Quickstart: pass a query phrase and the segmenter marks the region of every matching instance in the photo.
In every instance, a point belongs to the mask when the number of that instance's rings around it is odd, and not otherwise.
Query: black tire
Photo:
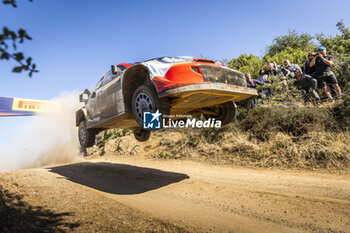
[[[149,86],[145,85],[142,85],[136,89],[133,95],[132,104],[132,109],[135,119],[139,125],[139,126],[143,127],[143,112],[156,111],[159,109],[161,113],[160,104],[160,102],[156,91],[154,87]]]
[[[80,122],[79,127],[78,135],[80,144],[82,148],[86,148],[91,147],[93,146],[95,142],[96,130],[92,129],[87,129],[86,125],[86,121],[85,120]]]
[[[235,118],[235,109],[234,105],[232,101],[230,101],[211,108],[210,109],[216,113],[214,114],[203,114],[203,115],[205,119],[214,118],[217,120],[220,120],[222,124],[222,126],[226,125],[232,122]]]
[[[133,130],[134,135],[136,139],[137,140],[141,142],[147,141],[150,137],[151,131],[140,128],[136,128],[138,129]]]

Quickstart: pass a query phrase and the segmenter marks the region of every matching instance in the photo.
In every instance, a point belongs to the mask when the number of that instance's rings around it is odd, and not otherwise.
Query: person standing
[[[330,101],[333,101],[332,95],[327,83],[328,82],[332,85],[339,99],[341,96],[341,90],[338,84],[337,78],[335,76],[330,67],[333,65],[334,61],[334,57],[330,55],[327,55],[327,52],[326,47],[322,46],[318,48],[318,55],[313,58],[310,63],[310,67],[314,67],[315,72],[314,74],[317,80],[319,88],[323,88],[324,92]]]

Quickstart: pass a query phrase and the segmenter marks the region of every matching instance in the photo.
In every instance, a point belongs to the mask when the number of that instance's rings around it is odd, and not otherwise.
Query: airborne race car
[[[230,123],[234,118],[235,109],[232,101],[242,101],[257,96],[256,90],[248,88],[243,74],[239,72],[206,59],[187,57],[161,57],[138,63],[123,63],[116,65],[112,65],[110,69],[100,80],[92,92],[87,89],[79,95],[80,102],[84,102],[85,106],[76,112],[76,124],[79,128],[78,136],[81,146],[85,148],[93,146],[95,141],[95,135],[102,130],[110,128],[117,128],[132,129],[137,140],[147,141],[151,131],[143,129],[143,113],[158,111],[165,115],[191,115],[196,116],[203,114],[205,118],[214,118],[221,121],[222,126]]]

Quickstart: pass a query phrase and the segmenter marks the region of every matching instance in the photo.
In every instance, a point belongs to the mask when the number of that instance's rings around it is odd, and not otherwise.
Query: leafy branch
[[[7,4],[11,5],[16,8],[17,8],[16,0],[3,0],[3,4]],[[31,2],[32,2],[32,0],[28,0]]]
[[[32,57],[25,57],[22,52],[16,52],[18,43],[22,44],[26,40],[33,40],[24,29],[20,29],[16,32],[11,30],[4,26],[1,33],[0,31],[0,60],[9,60],[11,59],[16,61],[19,64],[13,68],[12,71],[18,73],[25,71],[29,72],[29,77],[32,77],[33,72],[39,72],[36,68],[36,64],[32,62]],[[6,5],[7,4],[11,5],[16,8],[17,7],[16,0],[3,0],[2,3]],[[11,46],[14,51],[10,51]],[[31,2],[33,0],[28,0]]]

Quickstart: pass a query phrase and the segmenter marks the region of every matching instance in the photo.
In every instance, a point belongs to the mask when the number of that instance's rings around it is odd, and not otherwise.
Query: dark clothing
[[[315,71],[315,66],[311,67],[310,68],[310,63],[311,62],[307,61],[303,63],[304,67],[304,73],[310,75],[312,75]]]
[[[314,68],[314,72],[311,74],[317,79],[318,87],[321,88],[322,88],[327,85],[327,83],[333,84],[337,84],[338,83],[337,79],[334,74],[331,70],[330,66],[325,63],[324,62],[320,57],[316,57],[316,59],[314,67],[310,67],[310,69]],[[329,61],[334,61],[334,57],[330,55],[326,55],[328,56],[324,56],[324,60],[325,59]]]
[[[259,73],[262,77],[262,75],[275,76],[279,74],[280,72],[281,74],[281,70],[271,70],[263,71],[261,69]]]
[[[267,76],[262,75],[262,76],[257,79],[257,81],[258,81],[264,84],[269,83],[268,79],[267,81]]]
[[[264,95],[268,98],[271,94],[272,96],[272,92],[270,88],[263,88],[262,86],[261,91],[261,93],[259,93],[259,96]],[[261,83],[262,83],[262,85],[269,83],[269,81],[267,79],[267,75],[263,75],[265,74],[261,75],[257,80],[258,81]],[[263,71],[262,73],[264,73]]]
[[[317,80],[313,78],[309,75],[307,75],[303,74],[300,80],[296,79],[298,80],[294,81],[294,85],[300,88],[301,89],[303,89],[307,91],[311,88],[314,89],[318,88],[317,87]]]
[[[264,82],[259,81],[255,79],[251,79],[251,82],[247,81],[247,87],[250,88],[256,89],[256,86],[259,85],[264,85]],[[247,103],[250,108],[254,108],[256,104],[256,102],[255,98],[253,98],[247,101],[249,102]]]
[[[337,79],[334,74],[333,72],[331,72],[327,73],[331,75],[321,76],[320,75],[317,79],[317,81],[319,88],[322,88],[327,85],[327,83],[333,84],[337,84],[338,83]]]
[[[247,80],[247,87],[250,88],[254,88],[255,89],[257,85],[264,85],[264,83],[255,79],[251,79],[251,82],[248,82]]]
[[[263,88],[262,86],[261,91],[262,92],[258,94],[260,95],[264,95],[268,98],[269,96],[273,94],[270,88]],[[268,79],[267,81],[267,76],[269,75],[263,74],[256,80],[262,83],[263,85],[269,83]],[[260,73],[264,73],[266,72],[262,72]]]
[[[316,57],[316,61],[314,66],[315,68],[315,73],[317,78],[325,73],[327,73],[331,71],[330,66],[325,63],[324,63],[320,57]],[[328,56],[324,56],[325,59],[329,61],[334,61],[334,57],[330,55],[326,55]],[[326,76],[325,74],[324,76]]]
[[[300,80],[297,79],[294,83],[294,85],[300,88],[302,93],[302,96],[304,100],[304,102],[309,102],[309,94],[316,102],[320,102],[320,99],[316,91],[315,90],[317,87],[317,80],[313,78],[309,75],[305,74],[303,74]],[[312,92],[308,91],[310,90],[311,87],[313,90]]]
[[[321,103],[320,97],[319,96],[315,90],[314,90],[311,92],[307,91],[303,89],[301,90],[302,96],[302,97],[305,103],[309,102],[310,100],[309,96],[311,96],[314,100],[317,103]]]
[[[327,85],[327,83],[333,84],[337,84],[338,83],[337,79],[334,74],[331,70],[330,66],[323,62],[321,58],[320,57],[316,57],[316,59],[314,69],[315,69],[314,76],[316,77],[318,84],[319,88],[322,88]],[[334,61],[334,57],[330,55],[324,56],[324,58],[329,61]]]

